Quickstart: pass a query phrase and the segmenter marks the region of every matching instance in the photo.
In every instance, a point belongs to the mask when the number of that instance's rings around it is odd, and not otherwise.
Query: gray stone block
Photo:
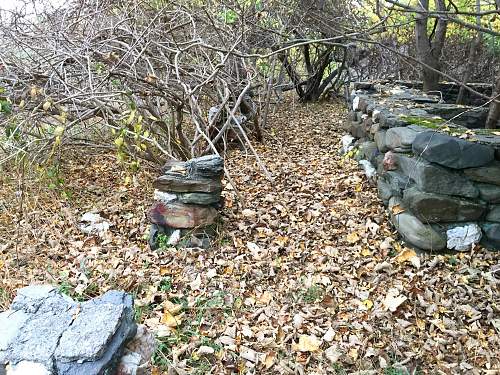
[[[366,141],[359,144],[358,149],[357,160],[361,160],[364,159],[369,161],[373,163],[379,153],[376,145],[375,142],[370,141]]]
[[[494,155],[494,151],[492,147],[487,146],[471,142],[444,134],[432,131],[427,131],[417,135],[414,140],[412,148],[414,155],[422,157],[428,161],[447,167],[455,169],[460,169],[483,166],[493,161]]]
[[[486,221],[493,222],[499,222],[500,224],[500,205],[496,205],[494,206],[490,206],[490,208],[486,217]]]
[[[190,175],[193,176],[210,178],[215,177],[219,177],[223,174],[224,168],[224,161],[220,156],[216,155],[208,155],[192,159],[186,162]]]
[[[487,165],[482,167],[465,169],[464,172],[467,177],[474,181],[486,183],[490,184],[499,185],[500,187],[500,161],[495,161]]]
[[[363,123],[361,122],[351,122],[350,131],[351,135],[354,137],[358,139],[362,139],[367,137],[367,131]]]
[[[385,143],[388,148],[396,152],[410,152],[412,149],[412,145],[419,131],[413,128],[407,127],[395,127],[387,130],[385,139]]]
[[[481,244],[488,248],[495,250],[500,250],[500,223],[493,223],[485,222],[487,223],[482,223],[481,227],[483,231],[484,235]]]
[[[400,199],[396,197],[392,197],[389,202],[389,208],[391,215],[391,221],[403,239],[405,241],[412,246],[425,250],[443,250],[446,246],[446,237],[434,230],[431,225],[427,225],[423,223],[415,216],[406,210],[397,214],[392,214],[392,208],[397,205],[401,205],[402,203]]]
[[[432,164],[422,159],[411,158],[400,154],[394,154],[399,171],[414,180],[421,191],[429,192],[448,195],[455,195],[470,198],[477,198],[479,194],[477,187],[465,177],[457,172],[445,168],[437,165]]]
[[[495,185],[478,183],[476,185],[479,190],[480,194],[480,199],[481,199],[490,203],[500,203],[500,186]]]
[[[405,190],[403,197],[403,203],[412,213],[424,223],[445,222],[462,222],[479,220],[486,211],[486,205],[483,203],[479,203],[469,200],[462,199],[450,196],[432,193],[423,192],[415,187]]]
[[[380,130],[375,133],[374,138],[376,145],[380,152],[383,153],[387,152],[388,150],[386,142],[386,130]]]

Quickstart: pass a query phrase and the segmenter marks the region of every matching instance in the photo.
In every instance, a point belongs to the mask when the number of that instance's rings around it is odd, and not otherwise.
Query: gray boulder
[[[414,187],[404,191],[403,202],[405,206],[423,222],[455,222],[474,221],[480,219],[486,211],[486,205],[483,203],[477,203],[473,201],[445,195],[423,192]]]
[[[474,181],[492,184],[496,185],[500,185],[500,161],[495,161],[486,166],[476,168],[472,168],[464,170],[465,175]]]
[[[417,135],[414,140],[412,148],[414,154],[422,157],[428,161],[447,167],[455,169],[460,169],[483,166],[491,162],[494,157],[494,152],[493,148],[483,145],[466,141],[462,139],[454,137],[444,134],[432,131],[427,131]]]
[[[476,198],[479,194],[477,187],[465,177],[457,172],[452,171],[437,165],[433,164],[421,159],[412,158],[401,154],[394,154],[399,171],[414,180],[421,191],[431,192],[441,194],[460,196],[470,198]]]
[[[392,213],[394,206],[403,204],[398,197],[392,197],[389,202],[389,208],[391,215],[391,220],[396,229],[404,240],[409,244],[420,249],[427,250],[441,250],[445,248],[447,242],[446,237],[439,233],[430,226],[423,223],[415,216],[406,210],[396,214]]]

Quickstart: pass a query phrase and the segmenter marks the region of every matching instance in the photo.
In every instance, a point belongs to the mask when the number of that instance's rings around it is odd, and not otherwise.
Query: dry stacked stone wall
[[[488,109],[444,103],[442,95],[427,95],[416,89],[396,84],[357,83],[352,86],[351,105],[346,130],[351,134],[343,139],[345,151],[353,147],[348,144],[353,141],[355,156],[366,170],[371,170],[370,177],[375,176],[379,196],[388,207],[392,222],[404,240],[411,246],[426,250],[438,250],[449,249],[463,251],[470,249],[472,245],[479,242],[487,248],[496,250],[500,249],[500,131],[482,129]],[[366,168],[368,160],[374,168]]]

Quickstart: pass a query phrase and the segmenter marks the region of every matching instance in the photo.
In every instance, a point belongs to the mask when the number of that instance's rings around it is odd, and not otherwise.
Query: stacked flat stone
[[[148,215],[152,224],[150,234],[150,246],[154,249],[159,248],[159,238],[162,233],[168,238],[167,244],[173,246],[179,244],[185,247],[200,247],[207,248],[210,244],[210,236],[214,231],[215,225],[219,216],[217,209],[221,206],[222,177],[224,168],[223,159],[216,155],[208,155],[183,162],[177,161],[171,161],[164,166],[163,174],[154,182],[155,192],[155,202]]]
[[[133,301],[131,295],[118,291],[109,291],[102,296],[82,303],[76,302],[50,285],[37,285],[23,288],[19,290],[8,311],[0,313],[0,374],[15,375],[27,374],[34,375],[85,375],[114,374],[118,367],[123,370],[125,365],[130,369],[130,358],[138,359],[136,368],[129,371],[121,371],[123,375],[137,373],[137,367],[141,361],[141,354],[126,352],[126,344],[136,336],[137,327],[134,321]]]
[[[488,110],[443,103],[439,96],[427,95],[418,90],[388,84],[384,85],[366,83],[353,84],[352,106],[345,129],[357,139],[358,159],[366,159],[375,165],[378,173],[377,183],[379,196],[389,208],[392,222],[403,238],[409,245],[426,250],[441,250],[446,248],[462,251],[470,249],[473,244],[480,241],[487,248],[500,250],[500,135],[483,129],[472,132],[468,129],[482,127]],[[465,134],[467,140],[448,134]],[[446,121],[446,132],[438,125]],[[457,118],[453,118],[461,112],[467,112]]]

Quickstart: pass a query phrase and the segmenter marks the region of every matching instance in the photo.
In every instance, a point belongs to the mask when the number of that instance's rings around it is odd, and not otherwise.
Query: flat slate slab
[[[460,169],[483,166],[493,161],[494,157],[494,149],[488,146],[471,142],[434,131],[428,131],[419,134],[415,137],[412,145],[413,153],[418,156],[422,157],[428,161],[450,168],[456,169]]]
[[[222,186],[220,180],[201,177],[188,177],[175,173],[167,173],[155,179],[154,187],[159,190],[164,192],[185,193],[195,192],[204,193],[216,193],[222,191]]]

